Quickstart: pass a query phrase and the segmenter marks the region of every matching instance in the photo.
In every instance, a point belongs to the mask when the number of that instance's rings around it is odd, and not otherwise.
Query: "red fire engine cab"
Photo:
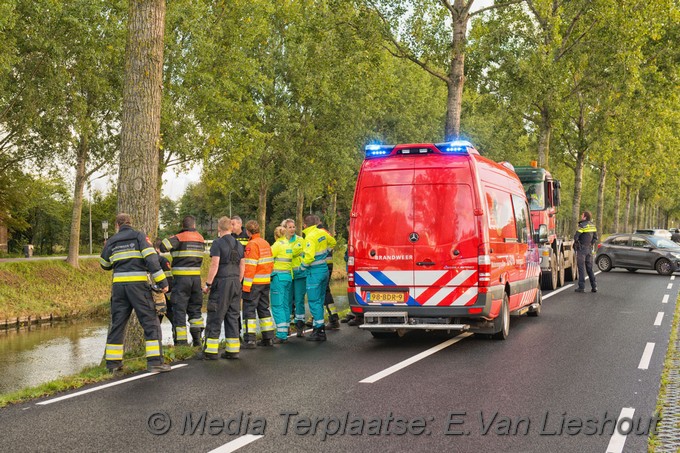
[[[539,257],[534,239],[530,211],[522,184],[509,163],[502,165],[485,158],[467,140],[435,144],[368,145],[358,178],[351,212],[348,251],[348,292],[351,311],[364,315],[364,324],[360,326],[377,337],[400,335],[409,330],[467,331],[489,334],[504,340],[509,334],[510,315],[528,314],[536,317],[540,312],[542,300],[539,285]]]

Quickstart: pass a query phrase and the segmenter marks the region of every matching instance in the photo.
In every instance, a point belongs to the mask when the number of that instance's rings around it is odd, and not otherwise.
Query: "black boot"
[[[202,329],[200,330],[190,330],[190,331],[192,338],[192,346],[202,346],[201,335]]]
[[[335,314],[331,316],[329,320],[329,329],[331,329],[335,330],[340,329],[339,315]]]
[[[296,331],[296,336],[300,338],[305,336],[305,331],[304,333],[305,327],[305,322],[302,320],[297,320],[295,325]]]
[[[326,341],[327,337],[326,339],[325,327],[321,326],[323,327],[315,328],[314,329],[311,335],[306,338],[307,341],[320,341],[318,342]]]

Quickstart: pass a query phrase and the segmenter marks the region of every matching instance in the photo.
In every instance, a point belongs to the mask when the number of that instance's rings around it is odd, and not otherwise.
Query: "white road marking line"
[[[666,304],[667,302],[668,304],[669,296],[670,295],[664,295],[663,300],[662,298],[662,303]]]
[[[358,382],[362,383],[373,383],[425,358],[472,335],[470,332],[466,332],[459,335],[427,350],[401,362]]]
[[[675,276],[671,276],[670,279],[671,281],[675,280]]]
[[[210,451],[209,453],[228,453],[233,452],[265,436],[262,435],[247,434]]]
[[[664,312],[658,312],[654,323],[655,326],[660,326],[662,322],[664,316]]]
[[[542,297],[543,300],[547,299],[575,285],[573,284],[574,283],[563,286],[562,288],[552,291],[550,294],[543,296]]]
[[[655,343],[648,342],[646,345],[638,367],[640,369],[647,370],[655,347]]]
[[[668,290],[672,289],[673,285],[674,284],[670,283],[667,285],[667,289],[670,289]]]
[[[155,375],[160,374],[157,372],[153,372],[151,373],[146,373],[106,384],[96,387],[55,398],[49,400],[43,401],[36,403],[36,405],[46,405],[61,401],[79,396],[101,390],[133,381]],[[184,367],[189,364],[179,364],[171,367],[173,369]]]
[[[621,453],[623,450],[627,436],[628,435],[621,434],[618,429],[615,429],[607,448],[606,453]],[[632,418],[635,412],[635,408],[630,408],[624,407],[621,411],[617,420],[616,426],[618,427],[621,420],[625,418],[629,420],[628,423],[632,423]],[[621,430],[628,432],[629,426],[625,425],[621,426]]]

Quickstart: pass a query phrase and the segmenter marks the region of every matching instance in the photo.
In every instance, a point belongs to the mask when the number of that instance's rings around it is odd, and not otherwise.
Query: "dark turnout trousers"
[[[273,339],[275,335],[273,319],[271,315],[269,298],[270,288],[270,284],[253,284],[249,293],[244,293],[243,306],[244,316],[246,320],[244,333],[243,337],[245,342],[253,342],[256,338],[257,317],[259,317],[262,339]]]
[[[240,330],[239,321],[241,292],[241,285],[238,277],[229,277],[225,278],[215,278],[211,286],[207,309],[207,318],[205,334],[204,351],[205,354],[217,354],[222,323],[224,322],[226,345],[225,352],[233,354],[238,353],[240,349],[239,330]]]
[[[174,318],[175,337],[177,342],[187,341],[187,332],[186,325],[188,316],[190,328],[193,336],[200,336],[200,332],[204,327],[204,325],[201,311],[203,298],[201,288],[201,280],[200,276],[174,276],[174,281],[172,295]]]
[[[133,283],[114,283],[112,287],[111,306],[111,323],[107,338],[105,361],[108,369],[114,369],[122,366],[125,332],[128,321],[133,309],[143,329],[146,342],[146,356],[148,365],[158,365],[163,364],[161,340],[161,330],[150,288],[147,283],[137,282]]]

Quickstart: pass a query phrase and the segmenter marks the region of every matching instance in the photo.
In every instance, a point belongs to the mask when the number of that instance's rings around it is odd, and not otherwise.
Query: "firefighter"
[[[592,250],[598,239],[596,227],[591,221],[593,215],[588,211],[584,211],[582,215],[581,220],[578,225],[578,229],[574,236],[574,246],[577,252],[578,278],[578,286],[574,291],[580,293],[585,292],[585,276],[587,272],[590,281],[591,292],[597,293],[597,286],[595,276],[592,267]]]
[[[336,241],[330,234],[318,228],[319,218],[312,214],[305,216],[304,221],[305,248],[303,258],[303,263],[309,270],[306,282],[308,302],[313,319],[313,333],[307,337],[307,341],[326,341],[324,317],[324,302],[325,290],[329,275],[326,260],[329,250],[335,246]]]
[[[210,251],[210,267],[203,292],[209,294],[207,319],[203,351],[196,356],[200,359],[216,360],[217,358],[221,328],[224,322],[226,346],[222,357],[228,359],[237,359],[239,355],[240,344],[239,333],[239,318],[241,295],[241,281],[245,270],[244,247],[231,236],[231,220],[225,216],[218,219],[218,239],[213,242]]]
[[[174,320],[171,299],[170,301],[173,283],[171,264],[167,258],[161,255],[160,247],[161,241],[159,238],[154,241],[154,248],[158,255],[159,263],[165,274],[168,285],[168,291],[162,295],[165,299],[165,313],[161,314],[159,312],[159,321],[162,322],[163,318],[167,318],[173,327],[173,341],[174,339]]]
[[[325,289],[324,306],[329,316],[329,329],[339,329],[340,327],[339,317],[337,313],[337,308],[331,293],[330,286],[330,280],[333,270],[333,249],[332,247],[328,249],[328,254],[326,258],[326,263],[328,267],[329,277]],[[332,238],[331,234],[320,221],[318,227],[330,237]],[[333,244],[333,248],[335,244],[335,240],[333,240]]]
[[[291,290],[293,279],[292,263],[293,257],[293,248],[286,236],[286,231],[284,227],[278,225],[274,232],[275,241],[272,245],[272,254],[274,262],[271,280],[271,308],[273,317],[276,324],[276,336],[273,340],[273,344],[282,344],[287,343],[291,311]]]
[[[131,216],[124,213],[118,213],[115,223],[116,233],[109,239],[100,256],[100,266],[106,270],[113,270],[113,277],[111,301],[111,323],[107,338],[105,358],[107,369],[111,372],[121,370],[124,350],[124,340],[127,323],[133,308],[144,331],[146,346],[147,370],[155,372],[170,371],[170,366],[163,364],[161,330],[147,278],[149,273],[162,292],[168,292],[168,283],[158,260],[158,256],[144,234],[132,228]]]
[[[291,294],[289,298],[290,304],[290,312],[294,312],[296,333],[297,337],[304,337],[305,323],[305,307],[306,279],[308,271],[302,267],[302,254],[305,244],[304,238],[296,234],[295,222],[291,219],[287,219],[282,222],[281,226],[285,228],[285,232],[293,252],[292,264],[293,276],[293,281],[291,287]]]
[[[202,305],[202,297],[200,273],[205,251],[205,244],[203,236],[196,229],[196,224],[194,216],[185,216],[182,222],[183,229],[177,234],[163,240],[161,244],[161,251],[170,253],[172,257],[173,292],[174,332],[176,345],[187,345],[186,321],[188,316],[193,346],[201,346],[201,334],[204,328],[204,323],[201,311]]]
[[[273,267],[273,260],[271,247],[260,235],[260,227],[256,221],[251,220],[246,223],[246,230],[250,238],[245,250],[245,271],[243,281],[242,295],[244,316],[246,321],[245,325],[243,349],[250,349],[255,348],[257,316],[260,322],[260,330],[262,335],[261,346],[273,346],[274,327],[269,305],[269,298],[271,274]]]

